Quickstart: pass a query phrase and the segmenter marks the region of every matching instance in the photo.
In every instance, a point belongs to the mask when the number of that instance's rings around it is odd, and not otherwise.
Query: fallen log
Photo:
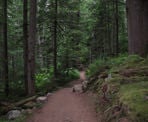
[[[33,101],[37,98],[37,96],[33,96],[22,100],[15,103],[11,103],[8,105],[7,106],[3,104],[5,106],[1,106],[0,109],[0,115],[5,114],[9,111],[16,108],[17,107],[19,107],[23,105],[28,102]]]
[[[37,98],[37,96],[34,96],[27,98],[18,102],[17,101],[14,105],[16,106],[14,107],[18,107],[28,102],[33,101]]]

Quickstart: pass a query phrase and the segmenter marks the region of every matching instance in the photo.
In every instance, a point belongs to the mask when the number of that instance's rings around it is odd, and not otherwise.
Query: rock
[[[148,96],[145,96],[144,99],[147,100],[148,100]]]
[[[82,84],[76,84],[78,85],[74,85],[73,88],[73,92],[76,92],[83,93],[83,88]]]
[[[23,114],[32,114],[32,113],[34,109],[22,109],[21,112]]]
[[[21,111],[19,110],[12,110],[8,112],[7,115],[8,119],[11,120],[18,118],[21,114]]]
[[[86,89],[88,85],[88,81],[83,81],[82,84],[82,89],[83,91],[86,90]]]
[[[37,103],[44,103],[48,101],[48,100],[46,96],[41,96],[36,99]]]
[[[106,78],[105,79],[106,82],[110,80],[112,77],[111,73],[107,75],[109,76]]]
[[[23,109],[22,108],[21,113],[24,113],[25,111],[25,109]]]
[[[47,93],[46,97],[47,96],[48,97],[52,95],[52,93]]]

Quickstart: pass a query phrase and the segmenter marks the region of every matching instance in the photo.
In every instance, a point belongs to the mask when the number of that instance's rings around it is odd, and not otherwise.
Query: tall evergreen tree
[[[6,0],[4,2],[4,17],[3,24],[4,22],[3,28],[3,32],[4,46],[4,74],[5,88],[5,92],[8,97],[9,93],[9,86],[8,71],[8,41],[7,43],[8,39],[7,35],[8,37],[7,32],[8,30],[7,25],[8,27],[7,22],[7,15],[8,1]]]
[[[148,53],[148,21],[147,23],[148,19],[148,1],[144,0],[137,0],[131,1],[133,0],[127,0],[127,7],[128,23],[128,29],[129,45],[129,54],[137,54],[141,56],[146,56]]]
[[[28,82],[29,82],[27,78],[28,78],[28,68],[27,70],[28,66],[26,65],[28,65],[27,61],[28,57],[28,0],[24,0],[23,3],[23,32],[24,46],[24,79],[26,92],[27,94],[28,90]]]
[[[54,77],[58,76],[57,75],[57,23],[58,25],[57,20],[58,8],[58,4],[57,0],[55,0],[55,4],[54,8],[55,6],[54,15],[54,32],[53,37],[54,35],[53,40],[53,46],[54,52],[53,50],[54,54],[54,61],[53,59],[54,63],[53,62],[54,66]]]
[[[33,95],[35,92],[35,53],[36,37],[36,30],[37,32],[36,26],[37,20],[36,20],[37,4],[37,0],[31,0],[30,3],[30,14],[29,27],[29,31],[28,46],[28,52],[27,67],[28,72],[27,79],[28,91],[28,95]]]

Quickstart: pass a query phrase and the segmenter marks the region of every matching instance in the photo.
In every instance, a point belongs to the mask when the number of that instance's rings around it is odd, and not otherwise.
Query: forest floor
[[[26,121],[29,122],[97,122],[99,121],[97,115],[95,108],[95,104],[96,96],[91,93],[76,93],[72,92],[72,89],[73,85],[82,83],[80,82],[85,79],[85,72],[82,71],[80,74],[80,79],[73,81],[66,87],[61,89],[49,96],[48,101],[43,107],[35,111],[31,117]]]

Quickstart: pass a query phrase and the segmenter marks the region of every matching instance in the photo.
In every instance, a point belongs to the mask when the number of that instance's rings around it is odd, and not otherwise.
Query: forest
[[[148,0],[0,0],[0,122],[148,122]]]

